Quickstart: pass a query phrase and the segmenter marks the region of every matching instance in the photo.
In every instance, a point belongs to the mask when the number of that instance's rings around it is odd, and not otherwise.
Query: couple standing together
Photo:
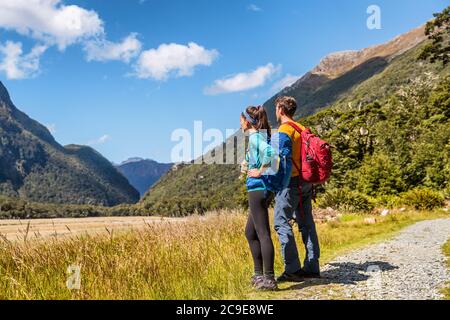
[[[291,97],[280,97],[275,101],[277,122],[280,124],[276,138],[279,150],[274,150],[272,140],[271,130],[266,112],[262,106],[247,108],[241,115],[241,129],[249,135],[249,143],[245,161],[241,171],[247,175],[246,182],[249,206],[250,211],[245,232],[250,248],[254,263],[254,275],[251,282],[254,287],[260,290],[277,290],[277,282],[298,282],[308,278],[320,277],[319,262],[320,251],[316,229],[312,213],[312,184],[301,181],[301,130],[306,129],[292,120],[297,108],[296,100]],[[280,242],[285,271],[275,280],[274,265],[274,247],[271,237],[268,208],[275,197],[274,226]],[[293,220],[297,223],[306,251],[306,255],[302,267],[300,261],[292,225]],[[284,171],[281,186],[274,187],[272,183],[274,177],[271,171],[275,162]]]

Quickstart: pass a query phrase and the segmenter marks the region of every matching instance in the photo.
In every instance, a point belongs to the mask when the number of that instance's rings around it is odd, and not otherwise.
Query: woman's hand
[[[253,169],[248,171],[248,177],[254,178],[258,178],[261,177],[261,170],[257,169]]]

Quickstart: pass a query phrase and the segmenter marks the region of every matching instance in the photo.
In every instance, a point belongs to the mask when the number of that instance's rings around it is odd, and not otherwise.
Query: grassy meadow
[[[189,218],[183,221],[157,224],[148,224],[146,228],[107,236],[94,236],[90,235],[71,237],[57,240],[53,239],[21,242],[11,242],[5,239],[0,241],[0,299],[231,299],[244,299],[254,295],[248,283],[252,273],[252,262],[244,234],[246,213],[224,211]],[[449,216],[442,210],[431,211],[410,211],[392,214],[385,217],[359,214],[344,214],[335,220],[317,224],[322,251],[321,263],[325,263],[338,254],[364,244],[389,237],[402,228],[417,221]],[[78,265],[81,269],[81,290],[69,290],[66,285],[68,277],[67,269],[69,265]],[[277,250],[276,273],[282,272],[282,264],[276,234],[272,233]],[[376,223],[367,221],[367,217],[376,218]],[[297,231],[297,241],[301,241]]]

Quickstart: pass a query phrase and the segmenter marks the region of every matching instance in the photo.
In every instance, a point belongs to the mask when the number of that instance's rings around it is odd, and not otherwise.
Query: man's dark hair
[[[292,117],[294,116],[297,109],[297,103],[295,98],[287,96],[281,96],[276,99],[275,104],[276,107],[280,107],[287,116]]]

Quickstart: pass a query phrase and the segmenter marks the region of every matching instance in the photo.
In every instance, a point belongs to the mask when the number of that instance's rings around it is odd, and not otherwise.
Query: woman
[[[250,212],[247,223],[245,232],[254,262],[254,275],[252,278],[252,285],[261,290],[276,290],[277,286],[274,274],[274,246],[271,238],[268,211],[268,207],[274,196],[270,189],[267,178],[263,173],[270,168],[274,152],[269,143],[271,132],[266,112],[263,107],[252,107],[247,108],[241,115],[241,128],[244,132],[249,134],[249,146],[246,155],[245,167],[244,172],[248,169],[246,182]]]

